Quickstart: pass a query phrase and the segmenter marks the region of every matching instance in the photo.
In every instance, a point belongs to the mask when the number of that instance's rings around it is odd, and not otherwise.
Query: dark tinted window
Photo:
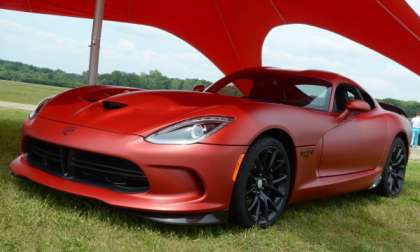
[[[244,76],[238,76],[237,78],[222,80],[209,87],[206,91],[223,95],[239,97],[251,99],[258,101],[274,103],[281,103],[296,106],[319,110],[323,111],[327,111],[331,95],[331,85],[327,82],[317,79],[294,76],[282,76],[280,77],[261,74],[260,75],[248,76],[245,79]]]
[[[274,79],[262,85],[256,85],[250,94],[248,98],[275,103],[280,103],[302,107],[325,111],[327,112],[331,93],[331,87],[328,85],[317,83],[312,83],[308,81],[302,82],[284,84],[275,79]],[[259,88],[264,85],[263,89]]]
[[[370,105],[371,109],[375,108],[375,103],[374,101],[368,93],[362,90],[360,90],[360,92],[364,101],[368,103]]]
[[[350,85],[344,84],[337,86],[334,98],[334,112],[341,112],[345,110],[346,109],[346,105],[349,101],[354,100],[362,100],[361,96],[356,88]]]

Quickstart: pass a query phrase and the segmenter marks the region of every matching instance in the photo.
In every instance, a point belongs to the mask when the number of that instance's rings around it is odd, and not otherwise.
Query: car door
[[[335,89],[334,100],[334,110],[337,114],[337,121],[335,126],[324,134],[323,139],[323,147],[319,169],[319,176],[333,176],[354,173],[372,169],[378,166],[384,149],[386,133],[386,125],[374,108],[375,102],[367,101],[371,106],[370,112],[354,113],[350,114],[344,118],[339,117],[346,108],[346,103],[353,99],[364,100],[366,93],[362,96],[361,91],[352,85],[346,84],[341,84]]]

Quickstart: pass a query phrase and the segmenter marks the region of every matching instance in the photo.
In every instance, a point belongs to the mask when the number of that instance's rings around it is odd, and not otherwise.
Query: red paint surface
[[[328,0],[319,1],[309,0],[231,0],[227,1],[217,0],[190,0],[178,1],[156,0],[106,0],[104,19],[109,20],[154,26],[172,33],[188,42],[199,50],[227,74],[239,69],[261,65],[261,51],[264,40],[269,31],[278,25],[291,24],[306,24],[323,28],[342,35],[366,46],[396,61],[420,75],[420,65],[418,60],[420,53],[420,18],[407,4],[404,0],[350,0],[346,1]],[[0,0],[0,8],[14,10],[77,17],[92,18],[94,11],[94,0]]]
[[[142,168],[150,183],[150,189],[147,193],[126,194],[75,182],[50,175],[28,165],[23,152],[11,165],[11,170],[15,174],[56,189],[100,200],[113,205],[148,211],[177,212],[208,212],[228,209],[234,183],[232,177],[238,159],[255,139],[267,130],[278,129],[289,135],[292,140],[295,159],[293,163],[294,176],[290,202],[335,195],[368,188],[382,171],[393,139],[400,133],[410,136],[408,120],[396,114],[384,110],[378,105],[372,111],[350,115],[345,118],[332,111],[332,95],[328,111],[319,111],[280,104],[256,102],[249,99],[222,96],[215,94],[184,91],[147,91],[106,86],[88,86],[67,91],[57,96],[43,108],[35,119],[24,121],[23,135],[74,148],[119,157],[132,161]],[[197,144],[187,145],[159,145],[145,142],[143,138],[163,127],[186,119],[211,115],[231,116],[235,120],[221,130]],[[249,69],[248,73],[269,74],[273,76],[300,76],[314,78],[331,83],[333,93],[338,84],[345,83],[361,88],[355,83],[344,77],[331,73],[316,71],[288,71],[272,69]],[[87,102],[86,97],[100,97],[106,100],[123,102],[129,106],[116,110],[105,110],[100,102]],[[73,127],[71,133],[62,134],[69,126]],[[114,94],[105,99],[106,94]]]

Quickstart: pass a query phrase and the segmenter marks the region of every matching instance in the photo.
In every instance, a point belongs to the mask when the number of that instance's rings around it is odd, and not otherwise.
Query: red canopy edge
[[[306,24],[326,29],[344,36],[368,47],[392,59],[416,73],[420,75],[420,18],[404,0],[354,0],[348,1],[326,0],[211,0],[180,0],[176,1],[160,0],[106,0],[104,18],[108,20],[153,26],[167,31],[181,38],[199,50],[226,74],[245,67],[261,66],[262,46],[265,38],[269,31],[278,25],[291,24]],[[95,0],[0,0],[0,8],[20,11],[76,17],[90,18],[94,16]]]

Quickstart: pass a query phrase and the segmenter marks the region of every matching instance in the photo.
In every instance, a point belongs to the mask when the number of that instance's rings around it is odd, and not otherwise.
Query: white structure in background
[[[420,129],[420,112],[416,114],[418,115],[412,119],[412,124],[413,128],[415,128]]]
[[[416,118],[415,116],[412,120],[412,137],[411,146],[415,148],[417,147],[419,143],[420,129],[420,112],[418,112]]]

